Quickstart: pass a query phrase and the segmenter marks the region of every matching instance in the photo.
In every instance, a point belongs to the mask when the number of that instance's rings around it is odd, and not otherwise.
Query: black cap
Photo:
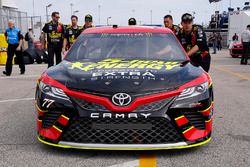
[[[128,21],[128,25],[136,25],[136,19],[134,18],[130,18]]]
[[[85,22],[92,22],[93,21],[93,17],[89,14],[85,16]]]
[[[193,21],[193,16],[191,14],[187,13],[186,13],[184,14],[183,14],[181,18],[182,22],[187,21]]]

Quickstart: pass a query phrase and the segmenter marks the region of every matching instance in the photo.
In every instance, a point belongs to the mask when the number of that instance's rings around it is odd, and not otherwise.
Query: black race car
[[[167,149],[187,148],[206,144],[211,140],[213,109],[213,91],[211,78],[202,68],[191,64],[187,55],[173,33],[166,28],[142,27],[133,26],[129,27],[115,27],[90,28],[84,31],[70,50],[63,61],[58,65],[50,68],[42,74],[38,82],[36,92],[37,124],[39,141],[48,145],[66,148],[126,150]]]

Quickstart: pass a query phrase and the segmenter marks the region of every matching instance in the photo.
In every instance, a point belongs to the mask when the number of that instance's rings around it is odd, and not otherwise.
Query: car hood
[[[135,60],[113,59],[106,59],[99,61],[87,61],[69,62],[64,60],[62,63],[47,70],[47,74],[56,80],[63,84],[70,89],[80,91],[88,92],[105,93],[105,94],[121,92],[132,93],[140,93],[156,91],[166,91],[176,89],[180,86],[200,76],[204,71],[200,68],[195,66],[190,63],[186,63],[185,65],[181,65],[180,62],[151,60]]]

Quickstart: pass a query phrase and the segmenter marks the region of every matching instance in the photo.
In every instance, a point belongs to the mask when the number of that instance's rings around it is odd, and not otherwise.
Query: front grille
[[[178,133],[172,124],[168,120],[164,118],[152,119],[93,119],[79,118],[74,121],[65,131],[62,136],[62,141],[70,142],[83,143],[88,144],[86,143],[97,144],[159,144],[174,143],[183,141],[181,136]]]
[[[234,49],[232,50],[232,54],[242,54],[242,50]]]
[[[61,111],[55,111],[51,110],[53,111],[49,111],[44,114],[42,121],[42,127],[45,128],[49,128],[53,125],[54,125],[57,120],[63,113],[62,109]]]
[[[203,115],[199,112],[194,110],[182,110],[182,113],[189,121],[194,127],[200,130],[204,130],[205,128],[205,119]]]
[[[162,109],[164,107],[171,102],[172,98],[167,98],[169,99],[166,99],[158,101],[144,105],[140,106],[132,112],[149,112],[158,111]],[[84,110],[89,111],[110,112],[105,106],[95,103],[86,101],[84,100],[78,99],[74,99],[77,104],[78,105]]]

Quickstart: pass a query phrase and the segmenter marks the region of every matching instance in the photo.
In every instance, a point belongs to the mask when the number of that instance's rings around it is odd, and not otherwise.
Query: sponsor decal
[[[50,108],[50,106],[56,101],[54,100],[53,100],[45,98],[43,101],[42,106],[43,107],[48,108],[46,109]]]
[[[107,71],[99,70],[101,71],[93,72],[91,78],[92,81],[99,80],[112,80],[116,79],[133,80],[141,80],[139,79],[148,80],[156,80],[156,78],[155,74],[151,71],[142,72],[134,70],[127,71],[123,70],[115,71]],[[161,78],[162,81],[166,79],[165,78]]]
[[[152,115],[149,113],[138,113],[140,114],[136,113],[128,113],[130,114],[118,113],[120,114],[116,113],[115,114],[113,113],[91,113],[90,116],[90,118],[96,118],[94,119],[101,118],[114,118],[118,119],[119,118],[125,119],[129,118],[127,119],[140,118],[146,118],[146,119],[150,117]]]
[[[104,59],[104,60],[97,62],[77,62],[69,63],[70,66],[69,69],[76,69],[84,71],[90,71],[96,69],[138,69],[157,70],[164,70],[166,71],[171,70],[176,67],[179,66],[178,62],[169,62],[154,60],[132,60],[114,59]]]

